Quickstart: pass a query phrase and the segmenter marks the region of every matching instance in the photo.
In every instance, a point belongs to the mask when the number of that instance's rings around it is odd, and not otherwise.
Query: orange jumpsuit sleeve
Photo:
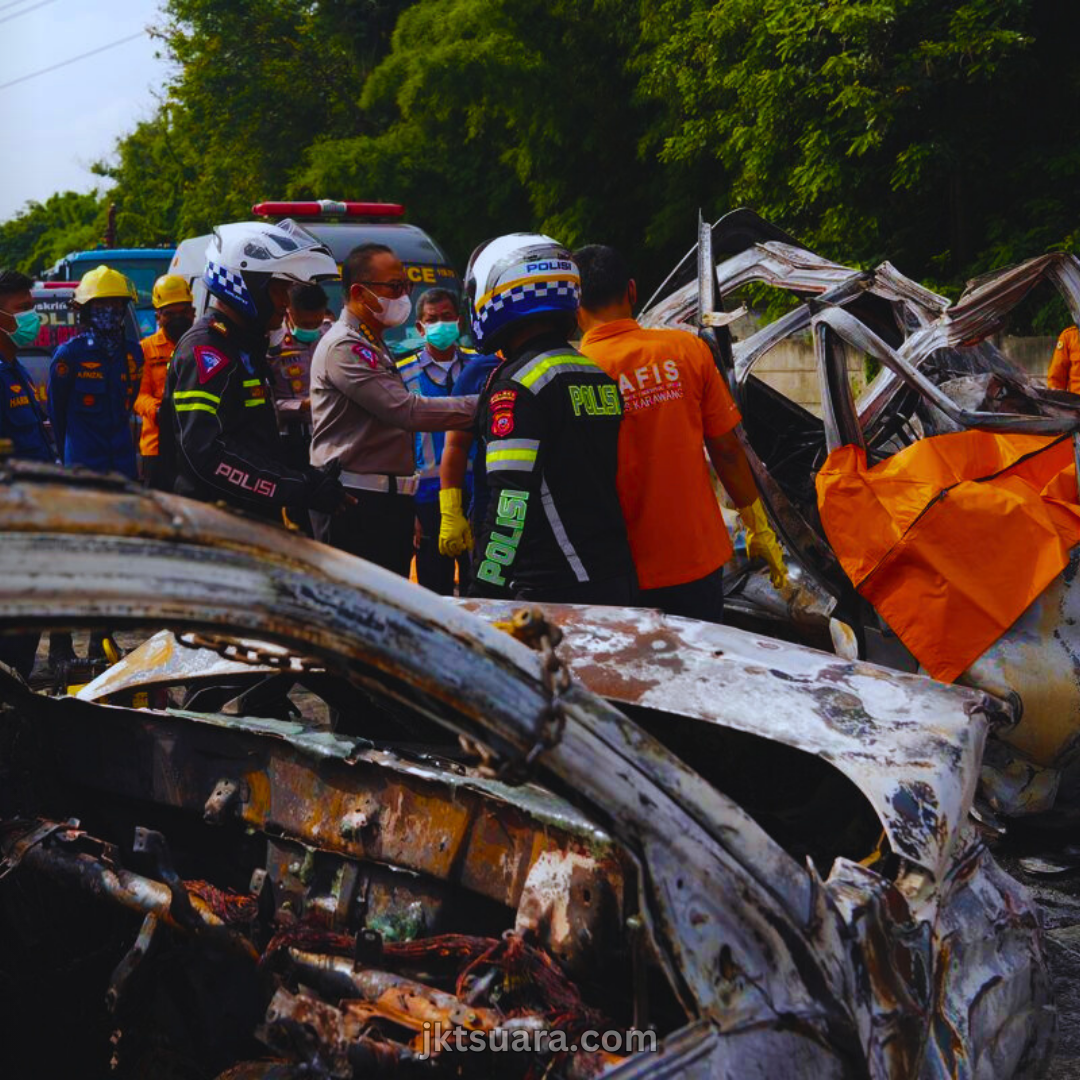
[[[134,412],[145,419],[153,421],[161,404],[160,395],[155,393],[154,379],[152,373],[154,365],[150,362],[152,358],[148,350],[144,347],[144,362],[141,377],[140,388],[134,406]]]
[[[1071,351],[1067,340],[1068,330],[1059,337],[1052,357],[1047,380],[1049,388],[1057,390],[1068,390],[1071,364]]]

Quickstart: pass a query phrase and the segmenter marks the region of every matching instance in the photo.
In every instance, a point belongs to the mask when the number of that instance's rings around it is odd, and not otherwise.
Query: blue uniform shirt
[[[463,394],[457,387],[457,381],[469,360],[477,355],[472,351],[458,347],[449,368],[444,368],[433,359],[426,348],[398,362],[397,366],[407,387],[413,392],[426,397],[447,397]],[[439,470],[445,439],[445,432],[415,432],[415,450],[416,470],[420,480],[415,499],[421,502],[431,502],[437,500],[439,488]]]
[[[60,346],[53,355],[48,392],[48,410],[61,459],[64,465],[80,465],[100,472],[117,471],[135,480],[137,475],[134,443],[131,422],[132,409],[139,387],[143,355],[137,342],[125,341],[122,356],[111,360],[90,329]]]
[[[53,463],[56,459],[45,425],[44,413],[35,396],[35,388],[29,375],[17,359],[9,361],[0,356],[0,438],[11,440],[14,448],[13,456],[17,458]]]

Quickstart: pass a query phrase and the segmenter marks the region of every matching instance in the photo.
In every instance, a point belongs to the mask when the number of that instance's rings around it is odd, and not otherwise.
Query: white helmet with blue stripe
[[[276,278],[295,283],[321,282],[339,277],[338,267],[329,250],[293,221],[288,218],[276,225],[262,222],[241,222],[222,225],[215,228],[206,250],[205,283],[210,293],[259,326],[266,326],[274,312],[267,290],[270,280]]]
[[[472,331],[475,339],[482,348],[491,351],[500,348],[507,330],[537,316],[554,316],[566,324],[567,334],[573,329],[580,296],[580,276],[570,252],[556,240],[543,234],[515,233],[485,242],[474,251],[466,271],[465,291],[469,301]]]

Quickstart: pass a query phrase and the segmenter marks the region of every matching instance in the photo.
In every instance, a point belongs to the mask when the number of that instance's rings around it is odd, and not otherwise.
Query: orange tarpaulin
[[[1068,564],[1070,549],[1080,541],[1080,518],[1072,438],[966,432],[926,438],[870,469],[863,451],[849,444],[831,453],[816,479],[819,510],[825,532],[848,577],[931,675],[951,683],[997,639]]]

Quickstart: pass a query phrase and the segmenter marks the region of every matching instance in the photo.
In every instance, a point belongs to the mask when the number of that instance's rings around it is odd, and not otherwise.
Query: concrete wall
[[[753,370],[755,375],[790,399],[817,415],[821,414],[821,399],[819,382],[811,335],[807,333],[789,338],[775,347],[756,364]],[[866,385],[861,358],[851,355],[849,359],[849,373],[856,396]]]
[[[762,380],[816,415],[820,415],[820,390],[811,336],[807,333],[787,340],[776,347],[758,362],[753,370]],[[1043,384],[1057,339],[1050,337],[1007,337],[994,339],[998,346],[1011,361],[1034,377],[1036,381]],[[866,382],[861,358],[853,355],[849,360],[849,372],[856,395],[865,387]]]
[[[995,342],[998,346],[1011,361],[1028,373],[1039,383],[1044,384],[1057,339],[1053,337],[1018,337],[1007,336],[995,338]]]

